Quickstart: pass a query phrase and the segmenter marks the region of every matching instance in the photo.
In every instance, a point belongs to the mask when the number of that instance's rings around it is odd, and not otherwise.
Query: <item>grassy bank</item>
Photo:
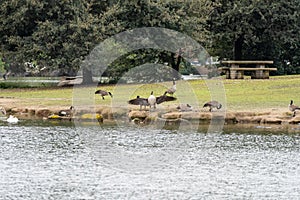
[[[59,81],[60,78],[54,77],[9,77],[9,79],[5,80],[0,80],[0,88],[4,89],[15,88],[40,88],[53,87],[57,85]]]
[[[207,85],[216,85],[216,88],[222,88],[224,85],[227,103],[227,109],[231,111],[248,111],[271,110],[288,111],[287,106],[292,98],[296,104],[300,105],[300,74],[293,76],[288,76],[272,77],[267,80],[252,80],[248,78],[241,80],[225,80],[220,81],[212,80],[203,80],[177,81],[177,91],[175,95],[181,102],[186,103],[203,105],[207,101],[211,99],[210,92]],[[24,106],[48,106],[53,107],[57,106],[62,107],[71,105],[73,100],[73,88],[27,88],[22,89],[0,89],[0,106],[8,107],[7,105],[19,107]],[[107,91],[111,91],[114,95],[113,102],[109,96],[102,100],[100,96],[96,96],[92,93],[97,89],[94,87],[80,87],[74,91],[90,94],[88,98],[94,98],[96,105],[122,105],[127,106],[127,101],[131,98],[135,98],[138,94],[142,97],[148,97],[152,90],[156,96],[163,94],[166,89],[172,85],[171,81],[166,83],[152,84],[109,85],[105,85],[101,87],[96,87]],[[198,102],[193,102],[194,96]]]

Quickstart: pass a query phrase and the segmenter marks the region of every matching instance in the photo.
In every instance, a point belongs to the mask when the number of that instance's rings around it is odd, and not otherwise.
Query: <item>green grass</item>
[[[52,87],[57,85],[59,80],[58,78],[48,77],[9,77],[9,79],[7,80],[0,80],[0,88],[4,89],[13,88],[39,88]]]
[[[283,76],[281,77],[272,77],[268,80],[253,80],[249,79],[243,80],[225,80],[224,83],[226,90],[226,95],[229,108],[237,110],[240,109],[248,110],[259,109],[275,109],[286,108],[292,98],[297,102],[300,102],[299,94],[300,90],[300,76]]]
[[[242,111],[282,109],[287,109],[290,100],[293,99],[296,104],[300,105],[300,75],[286,76],[271,77],[267,80],[252,80],[248,77],[243,80],[224,80],[220,81],[212,80],[203,80],[181,81],[177,81],[177,90],[174,96],[178,98],[178,102],[185,103],[189,103],[193,105],[199,104],[200,106],[211,99],[212,94],[207,85],[209,85],[221,92],[223,85],[225,89],[227,109],[235,111]],[[14,99],[19,99],[20,104],[28,106],[70,106],[74,100],[82,99],[84,104],[86,99],[90,102],[100,105],[126,106],[129,99],[134,98],[138,95],[147,98],[152,90],[156,96],[162,95],[164,91],[172,85],[172,82],[164,82],[166,83],[146,84],[108,85],[104,85],[100,87],[88,87],[68,88],[52,88],[44,89],[38,88],[22,89],[0,89],[0,97],[5,98],[10,97]],[[99,95],[94,95],[94,92],[97,88],[113,92],[114,98],[106,97],[103,101]],[[4,105],[0,98],[0,104]],[[173,102],[168,104],[174,104]]]

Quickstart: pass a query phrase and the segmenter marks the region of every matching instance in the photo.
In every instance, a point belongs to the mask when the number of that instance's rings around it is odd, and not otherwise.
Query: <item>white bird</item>
[[[19,121],[18,118],[15,117],[11,115],[10,114],[9,119],[8,117],[6,121],[9,123],[17,123]]]
[[[152,105],[155,110],[156,106],[156,97],[153,95],[153,91],[152,91],[150,96],[148,98],[148,102],[150,107],[150,111],[151,109]]]

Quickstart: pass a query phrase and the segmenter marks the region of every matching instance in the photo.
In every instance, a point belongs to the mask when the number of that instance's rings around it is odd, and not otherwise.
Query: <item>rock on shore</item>
[[[179,120],[198,121],[201,123],[210,123],[211,119],[215,119],[224,120],[224,124],[233,124],[237,123],[248,124],[296,124],[300,123],[300,114],[292,118],[292,113],[288,112],[279,113],[267,112],[236,112],[230,111],[225,113],[223,112],[208,112],[194,111],[182,112],[174,110],[166,111],[163,112],[159,110],[154,112],[136,110],[129,110],[126,108],[113,108],[106,106],[95,109],[93,113],[90,109],[85,109],[77,110],[75,116],[61,117],[57,117],[58,112],[62,108],[6,108],[7,114],[12,114],[21,119],[49,119],[53,120],[58,119],[66,119],[70,120],[74,119],[87,120],[97,120],[102,122],[115,120],[132,121],[136,123],[145,123],[154,122],[158,120],[171,121],[181,121]]]

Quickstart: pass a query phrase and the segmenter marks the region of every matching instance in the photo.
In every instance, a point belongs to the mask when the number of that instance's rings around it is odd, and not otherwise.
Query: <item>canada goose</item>
[[[209,111],[212,112],[212,109],[215,108],[219,109],[223,106],[217,101],[211,101],[206,103],[205,103],[203,107],[204,108],[205,107],[209,107]]]
[[[1,107],[0,108],[0,113],[1,111],[2,115],[6,115],[6,111],[5,108]]]
[[[147,105],[148,106],[149,106],[148,99],[144,98],[140,98],[140,96],[137,96],[137,98],[129,100],[128,103],[134,105],[140,105],[140,110],[142,110],[142,107],[143,105],[145,110]]]
[[[152,105],[155,110],[156,108],[156,103],[157,103],[156,98],[153,94],[153,91],[151,91],[151,93],[149,97],[148,98],[148,102],[150,107],[150,111],[151,109]]]
[[[174,97],[165,95],[167,94],[167,90],[164,94],[158,97],[156,97],[156,103],[159,104],[160,104],[166,101],[174,101],[177,99]]]
[[[172,95],[176,92],[176,85],[175,78],[173,78],[173,83],[172,87],[171,87],[165,92]]]
[[[15,117],[11,115],[10,114],[9,119],[8,117],[6,121],[9,123],[17,123],[19,121],[18,118]]]
[[[139,96],[137,96],[137,98],[129,100],[128,103],[134,105],[140,105],[140,110],[141,110],[143,105],[146,110],[146,106],[150,106],[149,100],[148,100],[150,97],[150,100],[153,106],[156,104],[160,104],[166,101],[173,101],[177,99],[175,97],[167,96],[165,91],[164,95],[156,97],[152,94],[154,93],[152,91],[151,94],[148,99],[146,98],[142,98]]]
[[[193,109],[191,105],[187,104],[180,104],[181,105],[177,106],[177,109],[181,111],[181,112],[192,111]]]
[[[293,101],[292,99],[289,105],[289,110],[293,112],[294,112],[293,115],[294,118],[296,114],[296,110],[300,110],[300,107],[293,105]]]
[[[111,96],[112,99],[113,96],[111,92],[109,92],[102,90],[98,90],[94,93],[97,94],[98,94],[103,97],[102,98],[104,101],[104,96],[109,96],[107,95]]]
[[[74,113],[74,107],[72,106],[68,109],[64,110],[60,110],[58,113],[59,116],[64,116],[69,117],[73,115]]]

